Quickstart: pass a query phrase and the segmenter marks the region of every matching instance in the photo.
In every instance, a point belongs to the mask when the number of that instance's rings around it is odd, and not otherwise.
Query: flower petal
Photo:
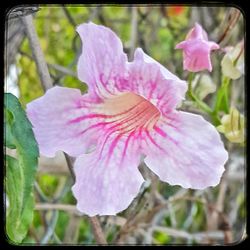
[[[188,39],[201,39],[208,40],[207,32],[204,30],[200,24],[196,22],[194,26],[188,33],[186,37],[186,41]]]
[[[210,186],[214,186],[218,184],[224,170],[224,165],[228,158],[228,155],[224,148],[223,144],[218,133],[214,127],[200,116],[194,114],[182,112],[175,112],[164,118],[154,127],[154,131],[150,133],[149,140],[152,146],[145,153],[147,156],[145,162],[148,167],[159,176],[162,181],[165,181],[172,185],[180,185],[185,188],[202,189],[206,188]]]
[[[186,43],[181,46],[184,50],[183,52],[184,54],[184,58],[183,62],[184,70],[193,71],[191,72],[196,72],[207,69],[211,72],[212,70],[212,66],[210,56],[210,48],[207,43],[208,42],[194,40],[190,40],[185,42]]]
[[[181,80],[170,72],[164,67],[146,54],[144,53],[142,49],[139,48],[135,50],[134,61],[128,64],[129,74],[128,79],[125,83],[124,81],[119,84],[119,80],[117,83],[119,91],[130,91],[139,95],[143,97],[149,101],[157,107],[162,113],[166,113],[173,109],[184,99],[185,93],[187,90],[187,86],[186,82]]]
[[[140,159],[135,142],[135,133],[132,133],[128,136],[122,136],[119,134],[113,134],[103,139],[96,151],[95,151],[90,154],[79,156],[76,160],[74,168],[76,176],[76,182],[72,188],[73,193],[77,201],[77,209],[82,212],[90,216],[99,215],[114,215],[126,209],[137,195],[144,180],[138,169]],[[132,143],[127,143],[130,139]]]
[[[209,41],[208,44],[210,46],[210,50],[215,50],[220,49],[220,46],[214,42]]]
[[[158,105],[162,112],[166,112],[175,108],[184,97],[187,87],[186,82],[182,81],[153,59],[147,55],[139,47],[135,52],[134,61],[130,63],[127,60],[127,56],[123,53],[122,44],[120,40],[113,31],[105,27],[91,23],[79,25],[77,29],[83,42],[83,47],[82,54],[79,59],[78,66],[78,75],[81,80],[89,84],[90,93],[103,98],[110,98],[111,95],[115,95],[121,92],[133,92],[147,99],[157,106]]]
[[[99,25],[90,22],[88,23],[79,25],[77,29],[83,44],[82,49],[82,53],[79,58],[78,65],[78,78],[82,81],[88,84],[89,88],[89,92],[98,96],[102,98],[115,93],[116,91],[114,87],[114,77],[120,77],[124,74],[126,66],[127,57],[123,50],[122,44],[120,40],[112,30],[103,26]]]
[[[53,157],[58,150],[61,150],[66,152],[72,156],[77,156],[86,152],[91,145],[95,142],[100,135],[96,129],[96,131],[92,130],[87,133],[82,133],[85,129],[103,119],[101,115],[91,114],[91,107],[97,106],[97,101],[90,99],[88,95],[82,96],[78,89],[59,87],[55,87],[48,90],[45,95],[31,102],[27,106],[27,114],[33,126],[33,130],[37,141],[39,145],[40,153],[49,157]]]

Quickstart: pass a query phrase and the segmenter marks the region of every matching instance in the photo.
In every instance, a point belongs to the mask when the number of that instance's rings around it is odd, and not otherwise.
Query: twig
[[[200,241],[205,239],[205,238],[222,239],[223,239],[223,233],[220,231],[201,232],[191,234],[184,231],[167,227],[157,226],[153,226],[150,230],[151,232],[155,231],[159,231],[164,232],[169,235],[173,237],[184,238],[184,239]]]
[[[55,64],[53,64],[47,63],[48,67],[50,67],[56,70],[57,71],[62,73],[66,75],[70,75],[76,78],[77,78],[77,74],[73,71],[61,65]],[[22,55],[25,56],[31,60],[35,60],[34,59],[32,56],[25,52],[21,50],[17,51]]]
[[[68,166],[68,168],[75,183],[75,174],[73,170],[73,165],[72,160],[69,155],[68,156],[65,152],[64,155]]]
[[[97,243],[104,245],[107,245],[107,242],[102,231],[102,229],[99,221],[97,217],[95,216],[93,217],[89,217],[89,219],[92,225],[94,234],[95,236],[95,240],[96,238]]]
[[[39,194],[39,200],[43,202],[47,202],[48,200],[47,196],[45,195],[36,181],[35,181],[34,185],[35,191],[36,189],[38,196]]]
[[[117,234],[113,241],[115,243],[120,244],[123,240],[126,235],[130,232],[131,228],[135,228],[135,226],[133,225],[137,224],[138,220],[142,217],[140,212],[141,212],[143,207],[145,206],[146,200],[150,198],[145,198],[145,194],[148,192],[148,188],[147,186],[145,187],[144,185],[144,189],[140,194],[136,200],[136,203],[132,203],[130,210],[130,214],[128,214],[126,221]]]
[[[224,39],[225,41],[225,39],[233,28],[238,20],[240,16],[240,11],[237,9],[231,9],[229,15],[227,19],[229,19],[224,21],[228,24],[227,25],[224,31],[220,37],[218,39],[217,43],[220,44],[221,44]]]
[[[80,222],[79,217],[74,214],[70,214],[70,217],[69,222],[66,229],[64,234],[63,241],[65,243],[69,243],[73,244],[77,243],[77,241],[79,234],[79,229],[81,221]]]
[[[76,209],[75,205],[63,204],[45,203],[37,203],[35,206],[35,210],[41,211],[46,210],[58,210],[68,212],[78,216],[85,216]],[[112,217],[108,217],[107,223],[113,224],[117,225],[122,226],[125,224],[126,220],[124,217],[118,216],[110,216]]]
[[[57,244],[62,244],[62,242],[59,238],[57,234],[54,232],[53,234],[53,238]]]
[[[39,241],[39,239],[35,232],[36,231],[32,228],[34,227],[30,227],[28,233],[29,231],[29,233],[35,240],[37,244]]]
[[[76,209],[75,205],[63,204],[44,203],[37,203],[35,206],[35,210],[59,210],[66,211],[72,213],[79,214],[78,210]]]
[[[73,27],[75,30],[75,28],[77,25],[77,24],[71,15],[68,9],[63,5],[62,7],[63,11],[67,18],[70,23]]]
[[[140,223],[141,226],[143,222],[145,225],[148,225],[155,214],[165,207],[169,205],[170,203],[175,202],[179,200],[185,200],[198,202],[203,204],[206,205],[209,209],[213,210],[219,214],[222,221],[223,226],[228,227],[229,225],[228,220],[222,211],[220,211],[217,207],[213,205],[208,203],[207,201],[194,197],[184,196],[178,195],[178,196],[170,198],[169,199],[169,200],[163,203],[156,206],[144,216],[137,218],[137,220],[134,220],[132,224],[130,224],[126,223],[125,226],[122,227],[123,229],[120,237],[117,237],[117,244],[121,243],[124,236],[125,235],[134,230],[137,228]],[[229,228],[225,229],[224,228],[220,228],[224,233],[229,231]]]
[[[150,223],[150,221],[154,218],[155,214],[159,212],[161,209],[170,204],[165,202],[160,204],[159,205],[155,204],[152,209],[147,212],[147,213],[140,216],[140,213],[139,213],[135,215],[134,216],[132,220],[129,217],[122,227],[114,240],[114,242],[116,242],[118,244],[122,243],[122,242],[126,235],[130,233],[138,227],[141,222],[146,223]],[[188,191],[184,189],[175,194],[177,195],[171,198],[175,198],[177,199],[184,196],[183,195]],[[158,196],[157,198],[158,202],[160,199]]]
[[[226,177],[224,177],[221,182],[220,186],[219,187],[219,194],[218,194],[216,203],[215,205],[216,209],[217,210],[213,209],[209,217],[208,222],[208,227],[211,231],[212,228],[214,230],[218,228],[218,222],[219,216],[220,214],[216,211],[223,211],[223,203],[225,198],[227,187],[227,180],[223,179]],[[227,175],[227,172],[226,173]]]
[[[49,64],[48,62],[48,66],[66,75],[70,75],[76,78],[77,78],[77,74],[71,70],[67,68],[60,65],[54,64]]]
[[[138,14],[137,13],[137,7],[135,6],[136,7],[132,7],[132,11],[131,28],[131,35],[130,46],[129,57],[131,61],[133,56],[134,52],[137,38],[137,32],[138,34],[137,29],[138,23],[137,18]]]
[[[29,15],[24,17],[23,16],[22,21],[23,21],[30,44],[32,51],[37,67],[40,78],[44,91],[45,91],[50,88],[53,87],[46,62],[40,45],[39,42],[38,36],[34,26],[33,21],[32,15]]]
[[[13,9],[10,13],[9,11],[8,18],[9,19],[11,19],[20,17],[32,14],[39,11],[40,9],[37,4],[33,6],[25,6],[15,7],[15,9]]]
[[[220,214],[223,220],[227,220],[227,219],[224,214],[223,211],[219,210],[216,206],[213,205],[208,203],[207,201],[199,199],[200,198],[186,196],[182,197],[179,197],[172,199],[170,197],[169,202],[174,202],[178,200],[182,200],[193,201],[201,203],[205,205],[209,208],[215,211]],[[164,205],[163,203],[162,205]]]
[[[26,29],[27,34],[35,61],[38,69],[39,74],[44,91],[45,91],[50,88],[53,87],[46,62],[40,45],[39,42],[38,36],[35,29],[32,18],[32,15],[30,15],[22,18],[24,24]],[[97,244],[107,244],[103,233],[97,217],[94,217],[90,218],[89,216],[89,219],[92,224],[93,229]],[[68,164],[67,164],[71,174],[74,180],[75,180],[75,176],[73,170],[71,161],[69,157],[65,154],[66,159]]]
[[[88,21],[91,21],[96,18],[96,17],[98,13],[98,6],[96,7],[91,8],[92,10],[91,14],[89,16]],[[88,10],[90,11],[89,8]]]
[[[58,211],[53,211],[52,216],[52,217],[48,226],[48,230],[46,232],[44,236],[41,240],[42,245],[43,244],[46,244],[50,239],[53,235],[55,228],[58,218]]]
[[[102,5],[98,5],[97,8],[97,17],[101,23],[105,26],[108,26],[106,20],[103,15],[102,9]]]
[[[59,179],[60,181],[58,185],[57,190],[55,191],[53,199],[50,201],[53,203],[55,203],[61,200],[64,195],[70,190],[70,186],[72,185],[72,181],[70,177],[66,176],[61,176]]]

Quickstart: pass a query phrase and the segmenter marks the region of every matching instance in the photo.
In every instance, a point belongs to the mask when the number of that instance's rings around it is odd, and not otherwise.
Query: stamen
[[[160,117],[160,112],[154,105],[144,98],[136,94],[132,93],[125,93],[118,96],[109,99],[104,102],[102,109],[102,115],[106,116],[106,120],[113,123],[115,125],[112,129],[116,128],[117,132],[124,133],[130,132],[140,127],[146,129],[151,130],[159,119]]]

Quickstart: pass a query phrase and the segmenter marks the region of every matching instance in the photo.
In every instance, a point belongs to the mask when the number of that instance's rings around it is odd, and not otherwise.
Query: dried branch
[[[137,36],[137,32],[138,34],[137,29],[138,23],[137,18],[138,14],[137,13],[137,7],[135,6],[136,7],[132,7],[132,11],[131,26],[130,46],[129,57],[131,61],[134,53],[134,52],[136,44]]]
[[[33,23],[32,15],[30,15],[22,18],[23,22],[25,26],[27,35],[29,40],[32,51],[38,70],[41,81],[44,91],[45,91],[50,88],[53,87],[51,79],[49,73],[46,61],[44,56],[40,45],[39,42],[38,36]],[[99,222],[97,217],[89,217],[89,219],[92,224],[93,229],[97,244],[107,244]],[[72,164],[70,157],[66,154],[65,155],[65,156],[69,170],[74,180],[75,180],[75,176],[73,171]],[[51,232],[46,232],[49,233]]]
[[[158,226],[154,226],[149,229],[149,230],[151,234],[155,231],[165,232],[167,234],[173,237],[177,238],[181,238],[189,240],[195,240],[199,242],[203,241],[205,239],[210,238],[219,240],[223,240],[224,235],[223,234],[221,231],[200,232],[190,234],[185,231],[167,227]]]
[[[35,229],[34,231],[33,227],[30,227],[28,232],[29,232],[30,235],[34,238],[36,243],[39,243],[39,239],[37,235],[36,234]]]
[[[78,217],[74,214],[70,214],[70,217],[69,222],[64,234],[63,241],[65,243],[69,243],[73,244],[77,243],[77,241],[79,234],[79,230],[81,222]]]
[[[30,6],[18,6],[16,7],[8,13],[8,19],[18,18],[23,16],[30,15],[34,13],[39,11],[40,9],[37,4],[36,5]]]
[[[66,75],[69,75],[74,77],[77,78],[77,74],[73,71],[63,66],[56,64],[49,64],[48,62],[48,66],[56,70],[57,71],[58,71]]]
[[[58,218],[58,211],[53,211],[52,215],[45,234],[41,240],[40,242],[43,244],[49,243],[48,242],[53,235]]]
[[[175,201],[182,200],[193,201],[201,203],[208,207],[210,209],[218,213],[222,222],[220,229],[223,231],[223,235],[226,237],[230,232],[230,228],[228,220],[224,213],[215,206],[211,204],[204,200],[202,200],[196,197],[192,197],[186,196],[179,195],[172,197],[167,201],[154,207],[147,213],[133,220],[132,223],[127,221],[123,227],[122,228],[116,240],[118,244],[122,243],[125,236],[133,231],[138,228],[139,224],[141,227],[144,223],[144,225],[149,225],[152,219],[159,211],[165,207],[168,207],[170,203],[177,202]]]
[[[44,203],[37,203],[35,206],[35,210],[58,210],[65,211],[76,214],[77,215],[82,216],[82,214],[76,209],[75,205],[63,204]]]
[[[77,78],[77,74],[73,71],[61,65],[55,64],[47,63],[47,66],[54,69],[59,72],[63,74],[72,76],[76,78]],[[31,60],[34,60],[33,56],[32,56],[25,52],[19,49],[18,53],[19,53],[24,56]]]
[[[229,13],[228,17],[226,17],[223,23],[227,23],[227,25],[222,34],[218,39],[217,43],[220,44],[221,44],[230,33],[231,31],[234,27],[239,19],[241,14],[239,10],[235,8],[232,8]]]
[[[22,18],[26,31],[32,51],[37,67],[40,78],[44,91],[45,91],[50,88],[53,87],[46,62],[40,45],[37,33],[34,26],[33,21],[32,15],[29,15]]]
[[[218,221],[220,214],[219,215],[218,211],[223,211],[224,206],[224,199],[226,194],[227,186],[227,181],[223,178],[219,187],[219,192],[215,206],[216,207],[216,211],[215,209],[212,209],[212,211],[209,215],[208,213],[208,229],[210,230],[214,230],[218,228]]]
[[[74,28],[75,30],[75,28],[77,25],[77,24],[71,15],[68,9],[63,5],[62,7],[63,11],[69,22]]]
[[[65,158],[68,166],[68,168],[75,183],[75,177],[76,179],[75,174],[73,170],[73,160],[70,156],[65,153],[64,154]]]
[[[97,217],[98,216],[93,216],[95,217],[89,217],[89,219],[92,225],[93,230],[95,237],[97,243],[102,245],[106,245],[108,244],[106,240],[102,231],[102,229],[99,221]]]

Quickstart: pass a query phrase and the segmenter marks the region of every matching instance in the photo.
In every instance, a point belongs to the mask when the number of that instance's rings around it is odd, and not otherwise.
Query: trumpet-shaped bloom
[[[88,93],[83,95],[76,89],[61,87],[55,87],[47,91],[45,95],[29,103],[27,107],[27,113],[33,125],[35,135],[39,145],[41,154],[51,157],[55,155],[56,151],[61,150],[76,158],[74,166],[76,181],[72,189],[74,195],[77,200],[77,207],[80,211],[89,215],[113,215],[127,208],[138,193],[144,180],[138,168],[143,158],[147,166],[158,175],[160,179],[174,185],[180,185],[185,188],[203,189],[207,187],[217,185],[224,170],[224,164],[228,157],[218,133],[214,127],[200,116],[176,110],[176,106],[181,102],[185,95],[187,88],[186,82],[181,80],[153,59],[144,53],[140,48],[136,49],[133,62],[128,62],[127,57],[124,53],[121,41],[110,29],[91,23],[87,23],[76,27],[83,44],[82,52],[78,62],[78,78],[89,85]]]
[[[203,29],[197,22],[194,27],[190,30],[186,37],[185,41],[183,41],[176,45],[176,49],[183,49],[183,66],[184,70],[187,70],[191,72],[196,72],[201,71],[206,69],[211,72],[212,70],[212,66],[210,56],[211,51],[219,49],[219,45],[214,42],[210,41],[208,41],[208,37],[206,32]]]

